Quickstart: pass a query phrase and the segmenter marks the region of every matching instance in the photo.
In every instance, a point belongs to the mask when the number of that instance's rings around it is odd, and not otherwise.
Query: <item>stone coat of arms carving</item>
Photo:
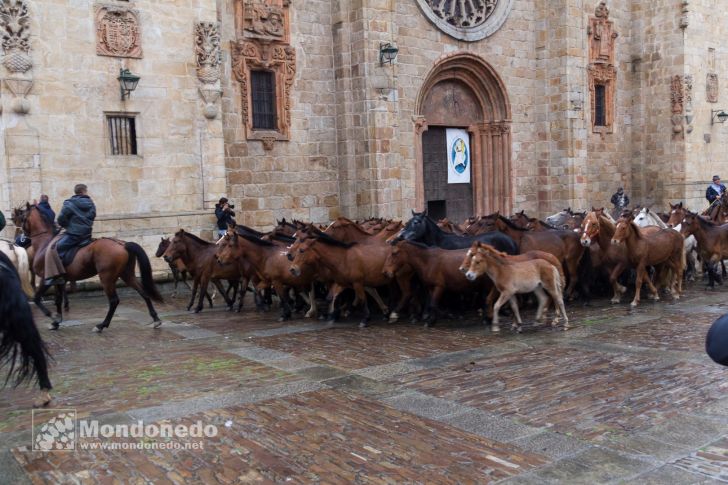
[[[512,0],[416,0],[426,17],[445,33],[455,38],[466,41],[477,41],[489,36],[498,30],[506,20],[512,7]]]
[[[290,0],[241,0],[237,7],[238,37],[252,38],[289,43],[289,10]]]
[[[112,6],[96,6],[96,22],[97,54],[107,56],[137,58],[142,58],[141,39],[138,13],[130,9]]]

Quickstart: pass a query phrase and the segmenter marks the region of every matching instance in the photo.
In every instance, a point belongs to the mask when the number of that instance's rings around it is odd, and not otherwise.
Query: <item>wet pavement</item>
[[[147,424],[191,425],[198,422],[216,426],[216,436],[173,438],[178,446],[200,445],[189,449],[101,449],[102,444],[142,443],[152,448],[171,438],[76,437],[76,451],[33,451],[33,432],[55,411],[30,417],[35,390],[28,387],[0,389],[0,483],[539,483],[728,483],[728,369],[717,366],[704,354],[704,338],[711,321],[728,311],[728,287],[709,292],[695,282],[680,301],[644,302],[636,311],[600,298],[587,308],[575,303],[567,307],[573,329],[566,332],[545,327],[527,326],[523,334],[492,334],[473,313],[464,319],[440,321],[434,328],[374,321],[369,328],[359,329],[355,319],[332,326],[298,316],[288,322],[277,322],[277,312],[259,314],[249,308],[238,314],[214,308],[197,315],[186,312],[181,297],[157,306],[165,324],[155,331],[141,301],[125,291],[112,326],[100,335],[90,331],[105,313],[106,299],[94,294],[72,294],[70,313],[58,333],[45,330],[46,319],[35,315],[52,355],[53,409],[72,409],[78,420],[97,420],[100,425]],[[533,319],[533,309],[521,310],[526,320]]]

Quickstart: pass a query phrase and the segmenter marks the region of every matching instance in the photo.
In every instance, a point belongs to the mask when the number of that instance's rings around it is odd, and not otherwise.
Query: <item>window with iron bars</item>
[[[107,115],[108,131],[110,146],[110,151],[111,155],[137,155],[137,145],[135,117],[126,115]]]
[[[602,84],[596,84],[594,87],[595,102],[594,105],[594,126],[606,126],[606,86]]]
[[[275,74],[269,71],[255,70],[251,72],[251,93],[252,107],[253,129],[269,130],[273,130],[277,129],[277,114],[276,103],[275,80]]]

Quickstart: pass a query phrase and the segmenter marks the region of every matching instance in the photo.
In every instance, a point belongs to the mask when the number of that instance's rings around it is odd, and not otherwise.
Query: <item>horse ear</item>
[[[650,209],[646,207],[645,209],[645,213],[650,213]]]
[[[412,216],[415,216],[416,214],[417,213],[413,210],[415,209],[411,209]]]
[[[682,201],[678,204],[681,209],[683,206],[683,202]]]

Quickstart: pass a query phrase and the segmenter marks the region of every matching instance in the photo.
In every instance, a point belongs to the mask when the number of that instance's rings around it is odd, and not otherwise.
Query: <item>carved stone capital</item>
[[[95,5],[96,45],[97,55],[132,58],[142,58],[141,37],[141,32],[139,18],[139,13],[135,10],[114,5]]]

